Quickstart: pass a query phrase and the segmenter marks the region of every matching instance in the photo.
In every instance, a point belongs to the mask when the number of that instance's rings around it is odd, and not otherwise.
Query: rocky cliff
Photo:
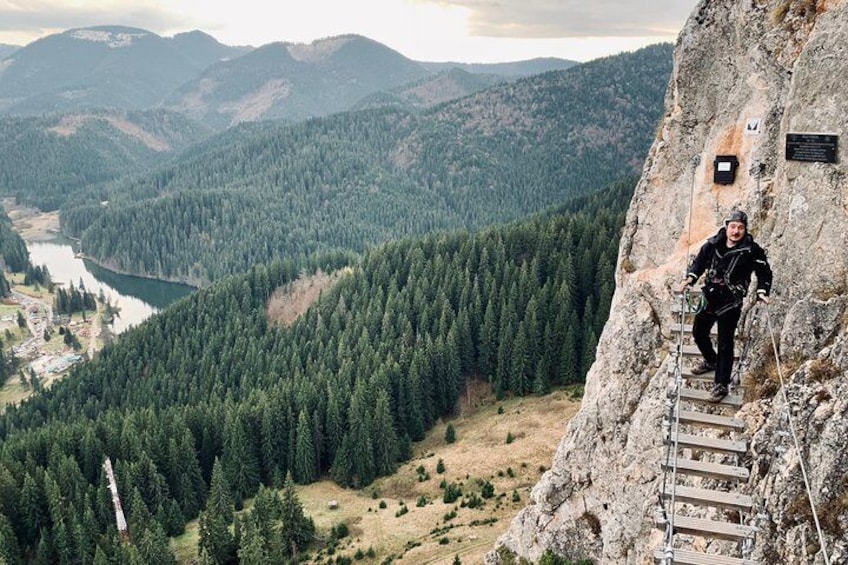
[[[746,403],[739,412],[750,447],[744,464],[752,474],[743,490],[759,501],[760,528],[752,558],[764,564],[824,563],[798,460],[805,464],[831,563],[848,563],[848,299],[848,150],[848,2],[841,0],[701,0],[678,38],[663,118],[632,201],[621,242],[612,312],[601,338],[580,413],[568,425],[551,468],[534,488],[529,506],[522,510],[487,558],[489,564],[515,561],[515,555],[535,563],[548,548],[567,558],[590,558],[605,564],[651,563],[663,536],[652,524],[662,479],[664,399],[669,383],[672,291],[683,277],[687,255],[714,233],[728,211],[739,208],[749,212],[751,233],[768,252],[775,276],[771,305],[749,310],[740,326],[751,338]],[[830,133],[839,136],[836,164],[786,159],[787,133]],[[714,160],[717,155],[735,155],[740,162],[734,183],[729,185],[714,184]],[[800,448],[785,433],[791,412]],[[772,333],[779,349],[780,373],[772,350]],[[702,541],[702,551],[716,551],[715,542]],[[781,373],[786,387],[778,387]]]

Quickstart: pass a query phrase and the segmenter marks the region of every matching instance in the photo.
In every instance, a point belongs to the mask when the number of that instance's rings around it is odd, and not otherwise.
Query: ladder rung
[[[674,549],[674,555],[673,560],[675,565],[760,565],[757,561],[724,556],[723,555],[702,553],[680,549]],[[657,563],[661,563],[665,556],[661,549],[654,553],[654,558]]]
[[[696,345],[684,344],[681,351],[684,356],[701,356],[700,351]],[[734,348],[734,359],[738,359],[739,355],[737,350],[740,348]]]
[[[735,493],[696,488],[679,485],[674,486],[675,501],[679,502],[711,507],[750,511],[753,505],[752,497],[745,495]],[[665,492],[665,498],[671,499],[671,492]]]
[[[740,407],[744,403],[742,395],[734,394],[729,394],[720,401],[718,402],[710,402],[711,392],[707,391],[688,388],[682,388],[680,391],[680,398],[687,401],[694,402],[704,403],[721,406],[725,406]]]
[[[671,438],[667,441],[671,442],[676,435],[678,447],[680,448],[734,454],[743,454],[747,452],[747,446],[745,442],[681,433],[676,434],[672,433]]]
[[[681,424],[694,424],[723,429],[727,429],[741,431],[745,429],[745,425],[741,420],[721,415],[702,412],[683,410],[678,411],[678,419]]]
[[[684,333],[691,334],[692,330],[692,324],[685,323],[681,326],[680,322],[675,322],[670,325],[671,332],[679,332],[682,326]],[[717,325],[713,325],[711,329],[710,335],[717,336]]]
[[[681,533],[704,537],[721,539],[733,541],[754,537],[756,528],[739,524],[715,521],[685,516],[674,516],[674,529],[676,533]],[[661,514],[657,514],[656,519],[656,527],[665,529],[666,523]]]
[[[680,473],[721,480],[736,480],[747,481],[749,477],[749,472],[746,468],[682,458],[677,458],[676,463],[678,472]],[[661,465],[664,470],[671,470],[670,466],[664,460]]]

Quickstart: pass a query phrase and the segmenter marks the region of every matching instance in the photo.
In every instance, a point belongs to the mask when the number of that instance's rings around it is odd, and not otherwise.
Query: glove
[[[691,276],[687,276],[686,278],[681,284],[679,288],[679,292],[683,293],[684,292],[689,288],[691,287],[694,282]]]
[[[767,306],[769,302],[769,298],[766,294],[766,291],[761,289],[757,290],[757,301],[766,304]]]

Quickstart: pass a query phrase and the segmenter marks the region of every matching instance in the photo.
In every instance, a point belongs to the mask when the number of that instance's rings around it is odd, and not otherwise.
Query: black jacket
[[[737,245],[728,249],[726,245],[726,228],[721,228],[718,232],[704,243],[689,267],[687,275],[693,282],[705,274],[705,286],[716,285],[728,286],[739,298],[745,295],[751,280],[752,271],[757,275],[757,291],[763,291],[766,295],[770,294],[772,282],[772,271],[767,259],[765,251],[754,241],[752,236],[747,233]]]

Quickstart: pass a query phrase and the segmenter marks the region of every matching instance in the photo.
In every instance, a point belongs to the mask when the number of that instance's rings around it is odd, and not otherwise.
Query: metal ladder
[[[665,532],[662,546],[654,554],[655,562],[666,565],[760,565],[749,558],[754,546],[757,528],[753,523],[758,519],[753,498],[739,492],[739,486],[749,479],[749,471],[740,464],[747,451],[747,441],[741,437],[745,424],[732,416],[744,402],[740,384],[732,385],[730,393],[718,403],[709,402],[710,393],[708,389],[714,379],[714,372],[694,376],[686,366],[684,359],[701,356],[696,346],[686,343],[684,335],[691,335],[691,320],[694,313],[684,295],[678,295],[672,312],[679,315],[679,322],[672,326],[678,341],[672,345],[673,363],[668,366],[672,382],[669,390],[663,427],[666,455],[662,463],[663,479],[654,525]],[[712,540],[735,542],[735,547],[731,544],[715,544]],[[698,551],[705,548],[711,552]]]

